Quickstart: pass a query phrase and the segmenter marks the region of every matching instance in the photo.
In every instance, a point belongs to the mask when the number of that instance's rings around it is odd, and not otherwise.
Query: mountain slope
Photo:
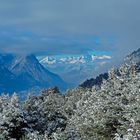
[[[107,80],[108,78],[108,73],[103,73],[105,74],[101,74],[94,79],[94,78],[89,79],[84,82],[80,85],[80,87],[87,88],[92,88],[94,86],[99,86],[100,87],[104,79]]]
[[[125,57],[124,62],[125,63],[130,65],[133,64],[137,64],[137,65],[140,70],[140,47],[139,49],[130,54]]]
[[[15,80],[14,80],[11,82],[15,84],[13,85],[17,85],[18,83],[18,88],[17,86],[13,86],[13,90],[24,90],[32,88],[37,87],[45,88],[53,86],[58,86],[62,91],[65,87],[66,89],[66,83],[57,75],[53,73],[52,73],[43,67],[38,61],[34,55],[14,55],[9,54],[5,55],[1,55],[1,70],[3,66],[5,68],[3,73],[5,73],[9,71],[9,74],[7,74],[7,77],[3,75],[3,79],[6,79],[11,77],[10,74],[10,72],[13,76]],[[4,82],[6,83],[3,86],[7,87],[8,82]],[[0,82],[2,83],[3,80]]]
[[[3,92],[7,91],[7,92],[11,91],[11,87],[15,86],[14,82],[15,84],[15,79],[16,79],[14,75],[7,69],[3,66],[1,64],[0,69],[0,91],[4,91]],[[5,89],[9,88],[8,89],[8,90]]]
[[[92,88],[94,86],[101,86],[101,85],[103,81],[103,79],[107,80],[108,78],[108,73],[103,73],[105,74],[101,74],[95,78],[92,78],[87,80],[80,85],[80,87],[87,88]],[[136,64],[139,71],[140,71],[140,47],[139,49],[133,52],[125,57],[122,65],[126,64],[129,65]]]

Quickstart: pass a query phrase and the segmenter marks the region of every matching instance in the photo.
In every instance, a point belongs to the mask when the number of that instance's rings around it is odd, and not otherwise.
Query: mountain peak
[[[66,83],[57,75],[49,71],[41,65],[34,55],[22,55],[8,54],[6,55],[0,55],[0,59],[3,65],[2,65],[0,66],[2,70],[2,66],[4,66],[5,70],[6,68],[5,73],[7,69],[7,74],[10,75],[9,73],[11,73],[15,78],[16,80],[12,82],[16,84],[18,83],[18,88],[19,86],[18,90],[25,90],[29,88],[37,87],[46,88],[54,86],[58,86],[59,88],[63,90],[66,86]],[[16,92],[17,88],[17,87],[12,86],[14,87],[13,88]],[[8,84],[8,79],[7,82]]]

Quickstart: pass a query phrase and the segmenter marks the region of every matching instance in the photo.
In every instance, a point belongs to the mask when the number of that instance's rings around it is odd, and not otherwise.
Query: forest
[[[130,65],[125,64],[118,69],[112,68],[108,73],[109,78],[107,80],[103,80],[103,82],[100,87],[94,86],[91,88],[84,88],[80,87],[73,89],[67,90],[65,94],[61,94],[57,87],[47,89],[42,91],[39,96],[29,95],[25,101],[21,101],[15,92],[11,97],[7,94],[2,94],[0,97],[0,139],[3,140],[114,140],[139,140],[140,138],[140,74],[136,64]]]

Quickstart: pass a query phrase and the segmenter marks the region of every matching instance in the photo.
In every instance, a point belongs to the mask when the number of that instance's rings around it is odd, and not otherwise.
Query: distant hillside
[[[41,65],[34,55],[22,55],[5,54],[1,54],[0,57],[0,78],[1,76],[0,83],[0,92],[9,92],[26,90],[31,88],[38,87],[45,88],[53,86],[57,86],[62,90],[64,90],[66,87],[67,86],[65,82],[57,75],[49,71]]]
[[[137,64],[137,65],[140,70],[140,47],[139,49],[130,54],[125,57],[124,62],[124,63],[132,65],[130,64]]]
[[[94,79],[94,78],[89,79],[84,82],[80,85],[80,87],[87,88],[92,88],[94,86],[99,86],[100,87],[104,79],[107,80],[108,78],[108,73],[103,73],[105,74],[101,74]]]
[[[103,73],[105,74],[101,74],[95,78],[92,78],[87,80],[80,85],[80,87],[87,88],[92,88],[94,86],[99,86],[100,87],[103,81],[103,79],[107,80],[108,78],[108,73]],[[140,70],[140,47],[139,49],[133,52],[125,57],[122,65],[124,64],[133,65],[131,64],[136,64],[138,68],[139,72]]]

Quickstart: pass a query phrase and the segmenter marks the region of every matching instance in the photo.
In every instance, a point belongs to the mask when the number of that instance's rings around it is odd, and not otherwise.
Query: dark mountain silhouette
[[[94,78],[89,79],[84,82],[80,85],[80,87],[87,88],[92,88],[94,86],[99,86],[100,87],[104,79],[107,80],[108,78],[108,73],[103,73],[105,74],[101,74],[94,79]]]

